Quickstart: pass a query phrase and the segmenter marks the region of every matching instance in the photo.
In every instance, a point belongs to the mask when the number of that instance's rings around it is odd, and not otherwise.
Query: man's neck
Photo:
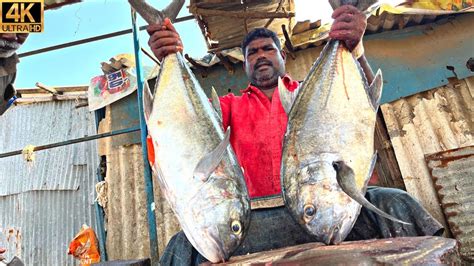
[[[259,88],[269,99],[271,102],[273,94],[276,87],[271,87],[273,88],[268,88],[262,89],[264,88]]]

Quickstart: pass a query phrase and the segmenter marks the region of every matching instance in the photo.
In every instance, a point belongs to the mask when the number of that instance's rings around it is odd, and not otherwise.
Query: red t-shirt
[[[251,199],[252,198],[281,194],[280,175],[280,170],[282,151],[282,146],[288,118],[283,108],[279,98],[278,88],[274,91],[271,102],[264,93],[254,86],[249,85],[246,89],[242,90],[242,96],[236,96],[232,93],[219,98],[222,110],[224,130],[230,125],[231,131],[230,141],[239,162],[243,169],[248,191]],[[289,91],[293,91],[297,88],[299,83],[287,75],[283,78],[283,82]]]

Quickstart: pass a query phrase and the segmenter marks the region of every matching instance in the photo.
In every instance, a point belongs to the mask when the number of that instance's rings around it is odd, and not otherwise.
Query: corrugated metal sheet
[[[108,204],[106,210],[107,246],[108,260],[124,260],[145,258],[150,256],[149,236],[146,205],[146,195],[145,191],[143,161],[141,145],[137,144],[122,146],[116,146],[112,138],[100,139],[99,146],[99,153],[106,156],[107,166],[106,175]],[[169,240],[179,229],[178,223],[171,210],[161,194],[158,186],[155,182],[154,187],[155,211],[160,255]],[[105,119],[101,121],[100,130],[104,132],[109,131],[111,126],[111,111],[114,107],[115,103],[107,107]],[[137,99],[129,96],[123,99]]]
[[[57,101],[17,107],[7,112],[5,116],[0,117],[1,124],[0,133],[2,140],[0,144],[0,152],[5,152],[22,149],[28,145],[41,145],[91,135],[92,130],[86,125],[93,125],[95,119],[83,109],[75,109],[73,101],[61,102]],[[26,163],[22,156],[17,156],[1,159],[0,164],[0,196],[16,194],[28,191],[41,190],[77,190],[82,179],[83,167],[88,165],[87,157],[91,143],[79,143],[79,144],[60,147],[55,149],[37,152],[36,159],[33,163]],[[18,178],[12,178],[11,173],[18,173]]]
[[[443,211],[448,222],[453,236],[460,242],[460,252],[462,256],[474,262],[474,165],[474,146],[451,150],[431,155],[426,158],[439,198],[441,202]]]
[[[384,12],[378,16],[370,16],[367,20],[367,33],[375,33],[377,32],[401,29],[407,27],[429,23],[435,21],[437,17],[441,17],[439,15],[415,14],[395,14]]]
[[[82,143],[36,152],[36,161],[30,165],[19,156],[9,157],[0,159],[0,192],[0,231],[9,235],[11,230],[16,237],[9,239],[7,258],[17,255],[28,265],[69,265],[77,263],[66,253],[69,243],[83,224],[96,227],[93,209],[96,173],[98,163],[97,146],[95,141]],[[74,101],[62,101],[35,104],[15,107],[0,117],[0,153],[23,148],[27,144],[39,145],[89,135],[96,134],[94,116],[84,108],[76,109]]]
[[[427,166],[424,159],[424,155],[473,145],[474,125],[472,119],[474,104],[473,97],[474,93],[473,78],[465,80],[460,80],[452,84],[418,94],[381,106],[382,110],[407,191],[422,202],[422,203],[435,218],[446,225],[443,213]]]

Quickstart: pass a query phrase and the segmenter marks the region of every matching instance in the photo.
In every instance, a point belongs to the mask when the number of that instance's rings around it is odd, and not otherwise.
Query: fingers
[[[164,23],[165,26],[170,30],[176,33],[177,33],[177,32],[174,26],[171,22],[169,18],[165,18]]]
[[[151,35],[155,32],[160,30],[165,31],[167,30],[173,32],[177,34],[177,32],[175,28],[169,19],[170,18],[165,18],[164,22],[153,24],[148,25],[147,30],[148,34]]]
[[[362,38],[364,34],[367,24],[366,18],[364,14],[354,7],[349,5],[345,5],[336,9],[333,14],[334,21],[329,34],[329,38],[340,40],[344,42],[348,48],[352,51]]]
[[[334,31],[330,32],[329,37],[333,39],[344,41],[356,41],[360,38],[357,34],[350,30],[341,30],[337,31]]]
[[[346,14],[356,14],[361,13],[357,8],[351,5],[345,5],[341,6],[335,10],[334,11],[331,18],[336,19],[341,15]]]
[[[147,31],[150,37],[148,44],[155,55],[160,61],[166,56],[172,53],[183,52],[183,45],[179,35],[169,19],[167,17],[162,23],[152,24],[147,27]]]
[[[158,48],[159,49],[152,50],[156,57],[161,61],[165,56],[175,53],[182,52],[183,50],[184,49],[180,46],[165,46]]]

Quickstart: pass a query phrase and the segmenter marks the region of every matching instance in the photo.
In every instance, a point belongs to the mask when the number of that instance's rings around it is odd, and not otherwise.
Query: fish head
[[[227,261],[232,254],[239,246],[245,236],[246,230],[249,226],[250,210],[250,203],[246,193],[239,192],[240,187],[238,183],[233,180],[229,177],[218,176],[213,173],[206,183],[199,196],[193,200],[192,213],[192,218],[188,219],[187,223],[191,223],[194,231],[192,235],[196,237],[189,239],[198,252],[210,261],[214,263]]]
[[[298,171],[298,178],[303,181],[298,184],[296,201],[293,208],[299,222],[308,232],[316,237],[318,241],[328,244],[337,244],[343,241],[350,231],[358,215],[360,206],[344,192],[338,184],[336,177],[336,172],[333,166],[333,160],[321,160],[312,162],[307,164]]]

